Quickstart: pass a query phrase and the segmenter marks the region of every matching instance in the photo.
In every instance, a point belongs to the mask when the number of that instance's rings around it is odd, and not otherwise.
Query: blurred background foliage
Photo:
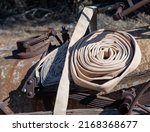
[[[47,21],[60,20],[64,22],[68,22],[72,21],[77,20],[79,15],[84,7],[90,5],[100,4],[102,6],[106,4],[112,4],[118,2],[123,2],[126,6],[127,9],[128,5],[127,0],[0,0],[0,24],[6,23],[10,23],[18,21],[34,21],[32,20],[40,21]],[[141,0],[133,0],[134,4],[135,3]],[[147,9],[150,10],[150,8]]]
[[[0,18],[4,18],[15,14],[22,13],[27,10],[29,10],[35,8],[42,8],[49,9],[56,12],[62,8],[66,8],[65,9],[70,11],[70,13],[77,13],[77,10],[79,10],[79,8],[82,4],[82,6],[96,4],[102,4],[107,2],[108,3],[114,3],[118,1],[124,1],[122,0],[55,0],[57,1],[53,0],[0,0]],[[123,0],[125,1],[127,0]]]

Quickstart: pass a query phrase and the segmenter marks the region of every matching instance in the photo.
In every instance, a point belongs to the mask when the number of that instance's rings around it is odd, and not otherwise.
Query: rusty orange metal
[[[34,58],[22,60],[14,59],[10,59],[0,58],[1,63],[0,68],[0,81],[1,79],[0,85],[1,89],[0,94],[0,100],[5,99],[3,98],[7,98],[8,94],[9,93],[13,90],[16,90],[17,87],[18,89],[25,76],[28,70],[36,63],[39,58],[39,56]]]
[[[9,105],[11,109],[15,112],[32,111],[33,111],[35,102],[37,100],[29,100],[21,93],[19,89],[21,88],[24,82],[24,80],[29,70],[39,59],[41,55],[37,56],[33,58],[21,60],[22,59],[16,59],[12,57],[9,57],[7,56],[9,55],[11,56],[11,51],[1,51],[0,62],[0,101],[6,101]]]

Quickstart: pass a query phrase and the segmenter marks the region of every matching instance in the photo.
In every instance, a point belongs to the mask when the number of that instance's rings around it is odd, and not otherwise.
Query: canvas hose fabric
[[[135,39],[129,34],[125,32],[119,31],[117,31],[105,30],[102,29],[91,33],[78,41],[75,45],[72,50],[70,63],[71,75],[75,83],[80,86],[86,88],[98,91],[102,91],[106,93],[109,93],[121,80],[124,77],[129,73],[136,69],[140,62],[141,58],[141,54],[140,49]]]
[[[61,77],[62,70],[64,66],[65,58],[67,50],[68,44],[68,42],[67,42],[60,47],[58,47],[58,48],[51,52],[46,56],[42,59],[36,68],[36,77],[39,78],[40,78],[40,82],[43,87],[47,87],[58,83]]]
[[[63,67],[62,73],[59,84],[57,92],[55,104],[54,109],[54,115],[62,115],[66,114],[66,110],[67,110],[69,96],[70,82],[69,64],[70,50],[70,49],[78,40],[84,36],[86,32],[90,22],[92,18],[96,8],[94,5],[93,7],[89,6],[91,7],[86,7],[84,8],[82,13],[75,28],[69,44],[68,47],[64,64],[64,69]]]
[[[141,58],[141,54],[140,49],[135,39],[129,34],[125,32],[100,29],[100,30],[92,32],[86,36],[84,36],[95,11],[95,7],[85,7],[77,23],[69,44],[68,43],[51,52],[51,53],[41,60],[41,62],[36,71],[36,75],[41,78],[41,85],[46,86],[53,84],[53,82],[59,82],[54,109],[54,115],[62,115],[66,114],[66,111],[68,103],[70,82],[71,78],[78,86],[102,92],[109,93],[126,75],[134,70],[139,65]]]

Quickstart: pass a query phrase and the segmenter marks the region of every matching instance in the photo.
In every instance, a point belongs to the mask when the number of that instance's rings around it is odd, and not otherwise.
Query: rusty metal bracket
[[[14,56],[17,58],[19,58],[24,59],[33,57],[43,53],[43,52],[47,50],[49,44],[52,44],[45,41],[48,40],[49,37],[52,36],[56,38],[56,40],[59,42],[60,46],[62,43],[61,39],[57,36],[57,32],[52,28],[49,28],[47,32],[39,36],[35,36],[21,41],[17,41],[17,45],[18,51],[16,55]],[[14,53],[16,53],[15,51]]]
[[[21,91],[26,94],[28,98],[33,98],[34,97],[36,92],[37,92],[39,87],[39,82],[38,84],[39,80],[39,79],[35,77],[35,73],[34,69],[33,69],[29,76],[26,80],[23,86]],[[47,51],[45,51],[42,55],[38,62],[35,64],[35,67],[39,64],[40,60],[47,54]]]
[[[58,37],[57,34],[57,33],[53,28],[49,28],[47,32],[39,36],[32,37],[28,39],[20,41],[17,41],[17,45],[19,49],[20,44],[22,47],[20,48],[24,47],[22,48],[29,48],[29,47],[34,45],[38,43],[40,43],[46,40],[51,36]],[[61,40],[59,38],[58,42],[61,44],[62,44]]]
[[[35,88],[37,83],[35,82],[37,82],[36,78],[33,77],[33,73],[31,73],[30,77],[28,79],[25,83],[24,87],[22,89],[23,92],[26,93],[27,97],[32,98],[35,96]]]

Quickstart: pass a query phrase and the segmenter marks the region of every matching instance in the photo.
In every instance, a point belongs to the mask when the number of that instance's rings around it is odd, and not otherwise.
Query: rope
[[[141,59],[141,54],[140,49],[135,39],[129,34],[125,32],[118,31],[102,30],[104,29],[93,32],[83,38],[76,43],[72,50],[70,65],[71,73],[73,79],[76,84],[82,87],[98,91],[102,91],[106,93],[109,93],[121,80],[124,77],[129,73],[136,69],[136,68],[139,64]]]

